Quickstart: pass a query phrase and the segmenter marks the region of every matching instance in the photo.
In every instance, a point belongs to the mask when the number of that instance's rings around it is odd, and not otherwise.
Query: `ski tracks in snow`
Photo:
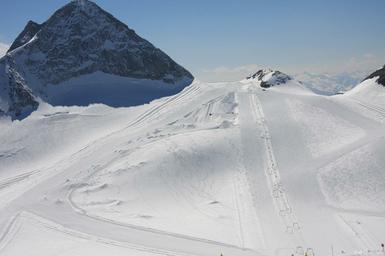
[[[118,241],[100,237],[78,231],[70,229],[32,213],[28,212],[21,212],[14,216],[8,224],[5,231],[0,239],[0,252],[5,248],[8,243],[12,241],[13,237],[15,236],[22,226],[24,220],[29,220],[34,222],[38,225],[49,230],[53,230],[70,236],[71,237],[83,239],[92,241],[110,246],[120,247],[149,253],[154,254],[169,256],[191,256],[194,254],[189,254],[182,252],[176,252],[133,244]]]
[[[36,171],[33,171],[25,173],[8,178],[5,179],[0,181],[0,190],[1,190],[12,185],[22,181],[40,172],[39,170],[34,170]]]
[[[371,104],[367,102],[363,102],[357,99],[353,99],[357,104],[376,114],[380,117],[380,119],[384,121],[385,117],[385,109],[381,107],[374,104]]]
[[[263,139],[266,153],[267,165],[265,169],[265,173],[273,202],[277,213],[285,227],[285,231],[290,234],[298,233],[302,241],[301,227],[298,221],[290,203],[286,192],[280,176],[280,172],[275,157],[268,127],[266,123],[264,113],[260,102],[257,96],[252,92],[249,96],[250,103],[256,123],[260,128],[261,132],[260,137]]]
[[[184,99],[189,96],[191,97],[192,96],[198,93],[199,93],[200,89],[198,85],[192,84],[192,85],[188,87],[183,91],[167,99],[166,101],[159,105],[155,106],[149,110],[138,116],[134,121],[129,124],[127,128],[130,127],[134,126],[149,120],[166,109],[171,103],[171,105],[176,104]]]

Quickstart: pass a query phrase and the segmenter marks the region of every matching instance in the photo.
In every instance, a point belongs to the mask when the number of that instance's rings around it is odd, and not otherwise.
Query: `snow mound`
[[[350,91],[346,92],[343,96],[360,102],[361,105],[374,111],[380,113],[380,115],[385,116],[385,65],[383,68],[376,71],[369,76],[363,81]]]

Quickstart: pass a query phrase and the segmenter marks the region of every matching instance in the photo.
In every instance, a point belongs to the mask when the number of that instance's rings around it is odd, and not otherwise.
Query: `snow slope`
[[[366,105],[367,104],[371,106],[377,106],[380,108],[385,108],[385,95],[384,90],[385,86],[382,85],[377,83],[376,80],[378,78],[374,77],[376,78],[371,78],[364,81],[358,85],[352,90],[346,93],[346,97],[362,102]]]
[[[112,109],[103,105],[92,105],[88,107],[54,107],[43,105],[29,117],[22,121],[0,120],[0,179],[0,255],[20,255],[20,248],[29,248],[30,255],[50,255],[59,251],[64,255],[106,254],[117,255],[221,255],[313,255],[329,255],[333,246],[334,255],[381,255],[380,248],[385,228],[385,158],[385,128],[382,119],[367,114],[368,109],[346,96],[330,97],[314,95],[294,79],[263,89],[259,79],[250,79],[239,82],[206,84],[196,81],[178,94],[137,107]]]

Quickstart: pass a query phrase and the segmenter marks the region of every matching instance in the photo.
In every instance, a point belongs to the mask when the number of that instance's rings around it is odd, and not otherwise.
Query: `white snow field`
[[[52,255],[70,256],[79,255],[189,255],[204,256],[293,255],[384,255],[380,248],[385,236],[385,132],[383,99],[385,87],[366,88],[363,92],[330,97],[316,95],[305,89],[294,80],[263,90],[255,79],[231,83],[203,83],[196,81],[177,95],[157,100],[142,106],[126,108],[112,108],[102,105],[91,105],[87,107],[53,107],[42,104],[37,111],[22,121],[0,120],[0,255]]]

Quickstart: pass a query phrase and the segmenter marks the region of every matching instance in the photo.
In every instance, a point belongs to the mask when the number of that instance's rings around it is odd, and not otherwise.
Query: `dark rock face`
[[[41,27],[41,25],[36,23],[32,21],[29,21],[24,29],[18,36],[13,43],[9,49],[8,52],[12,51],[17,48],[29,42],[36,34],[40,29]]]
[[[25,81],[21,75],[17,71],[14,67],[16,66],[12,61],[12,59],[7,56],[2,59],[0,63],[0,67],[2,72],[0,75],[0,88],[4,88],[0,95],[3,101],[7,101],[8,109],[4,110],[0,109],[1,113],[8,113],[11,117],[16,119],[23,118],[28,115],[33,111],[37,109],[38,105],[38,101],[31,91],[26,85]]]
[[[81,101],[82,96],[86,97],[90,94],[82,89],[74,90],[72,95],[70,89],[63,89],[62,84],[67,81],[81,76],[100,72],[126,78],[143,79],[156,82],[157,86],[155,94],[148,85],[141,94],[146,100],[142,102],[134,94],[139,86],[127,85],[131,89],[126,91],[120,87],[117,97],[126,104],[118,106],[131,106],[131,102],[137,102],[134,104],[144,104],[154,99],[176,93],[192,82],[193,76],[185,69],[179,65],[163,52],[144,39],[137,35],[134,31],[92,2],[88,0],[74,0],[58,10],[44,24],[38,24],[31,20],[9,49],[7,56],[0,60],[0,67],[4,76],[0,76],[0,102],[6,98],[9,104],[0,104],[0,110],[4,113],[10,112],[21,113],[23,108],[35,109],[37,105],[37,96],[50,103],[47,91],[54,91],[56,86],[66,93],[66,98],[75,97]],[[103,101],[103,95],[97,95],[95,99],[90,98],[83,104],[98,103],[109,103]],[[103,89],[105,94],[109,83],[105,83]],[[159,82],[164,83],[164,92],[159,86]],[[113,95],[114,91],[108,91],[108,96]],[[147,91],[151,97],[144,97]],[[123,91],[125,96],[121,96]]]
[[[365,80],[370,79],[376,77],[377,77],[379,78],[375,81],[378,83],[384,86],[385,86],[385,64],[382,68],[374,72],[370,75],[363,80]]]
[[[258,70],[257,72],[247,77],[247,79],[256,79],[261,81],[263,77],[266,73],[266,70]]]
[[[279,71],[275,71],[268,69],[263,69],[265,70],[260,70],[255,73],[254,74],[247,77],[248,80],[256,80],[260,82],[260,86],[263,88],[268,88],[276,85],[283,84],[293,79],[291,77]]]
[[[68,4],[54,13],[45,23],[40,26],[35,23],[28,23],[27,27],[19,37],[28,39],[35,31],[36,39],[25,47],[23,52],[14,54],[16,59],[20,55],[29,55],[25,63],[30,72],[38,77],[43,84],[56,84],[73,77],[98,71],[121,76],[157,80],[162,80],[168,83],[174,83],[185,77],[193,78],[189,72],[180,66],[164,53],[142,38],[137,35],[134,31],[100,8],[95,4],[86,0],[76,0]],[[20,45],[22,40],[16,40],[15,45]]]
[[[9,71],[9,94],[12,104],[8,111],[12,113],[15,118],[20,118],[24,117],[29,114],[33,111],[37,109],[38,103],[29,88],[25,86],[25,84],[21,76],[16,72]]]

